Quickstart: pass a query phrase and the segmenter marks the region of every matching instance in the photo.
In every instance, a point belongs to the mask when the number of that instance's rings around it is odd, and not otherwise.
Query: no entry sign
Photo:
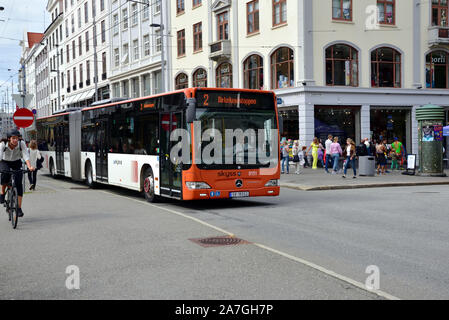
[[[168,131],[170,130],[170,115],[168,114],[164,114],[162,117],[161,122],[161,126],[163,130]],[[175,115],[173,114],[171,118],[172,126],[172,130],[175,130],[177,127],[177,119]]]
[[[34,121],[34,117],[33,112],[25,108],[20,108],[14,113],[13,118],[13,120],[17,127],[22,128],[26,128],[32,125]]]

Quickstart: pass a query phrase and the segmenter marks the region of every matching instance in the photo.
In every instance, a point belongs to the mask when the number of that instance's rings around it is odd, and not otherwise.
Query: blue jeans
[[[333,171],[337,172],[339,168],[338,169],[338,164],[340,156],[340,154],[336,153],[338,154],[332,154],[333,167]]]
[[[355,161],[355,157],[351,160],[349,156],[346,159],[346,163],[344,167],[344,175],[346,175],[347,171],[347,169],[350,163],[351,163],[352,169],[353,167],[354,176],[356,176],[356,170]]]
[[[282,170],[280,171],[285,172],[284,167],[285,161],[286,163],[287,168],[286,172],[289,173],[289,156],[285,156],[287,157],[283,157],[282,160]]]
[[[332,156],[330,154],[326,154],[325,170],[326,172],[330,172],[328,170],[329,167],[331,167]]]

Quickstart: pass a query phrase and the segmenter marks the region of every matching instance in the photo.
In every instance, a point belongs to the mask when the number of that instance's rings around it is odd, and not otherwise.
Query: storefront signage
[[[446,64],[446,57],[444,56],[440,57],[432,57],[432,63],[437,64]]]

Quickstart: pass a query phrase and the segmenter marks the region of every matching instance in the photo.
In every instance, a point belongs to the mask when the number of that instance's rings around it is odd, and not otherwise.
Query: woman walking
[[[283,174],[285,173],[284,166],[286,163],[286,173],[289,174],[289,150],[290,152],[289,146],[287,141],[284,141],[284,142],[282,150],[282,163],[281,174]]]
[[[311,148],[312,149],[312,153],[313,161],[312,169],[315,170],[319,167],[317,167],[318,161],[318,150],[319,148],[323,149],[323,147],[319,142],[317,137],[315,137],[309,148],[306,153],[306,156],[309,152]]]
[[[36,140],[31,140],[29,144],[29,148],[30,160],[31,166],[37,168],[36,163],[37,165],[37,159],[41,159],[42,157],[38,149],[37,148],[37,144]],[[29,190],[35,190],[35,188],[37,181],[37,169],[32,172],[28,172],[28,178],[30,183],[30,187]]]
[[[293,161],[295,164],[295,173],[297,174],[301,174],[301,166],[305,165],[304,164],[304,158],[303,153],[299,145],[299,142],[296,140],[294,143],[292,152],[293,156]]]
[[[332,158],[333,166],[333,170],[332,174],[337,174],[338,170],[339,170],[338,166],[339,162],[339,159],[342,154],[342,150],[340,145],[338,142],[338,137],[334,137],[333,142],[330,146],[330,150]]]
[[[381,171],[382,175],[385,175],[386,163],[387,160],[385,155],[387,151],[387,149],[383,141],[380,141],[376,146],[376,155],[378,167],[377,168],[377,174],[379,175]]]
[[[347,140],[347,144],[345,148],[346,164],[345,162],[343,178],[346,178],[346,175],[349,164],[352,166],[354,175],[353,177],[355,180],[356,176],[356,168],[355,164],[356,150],[356,146],[353,140],[349,138]]]

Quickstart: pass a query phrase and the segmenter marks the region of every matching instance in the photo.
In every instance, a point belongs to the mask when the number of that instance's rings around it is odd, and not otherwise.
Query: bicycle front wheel
[[[10,201],[10,212],[11,222],[14,229],[16,229],[18,221],[18,195],[17,188],[13,188],[10,192],[11,196]]]

